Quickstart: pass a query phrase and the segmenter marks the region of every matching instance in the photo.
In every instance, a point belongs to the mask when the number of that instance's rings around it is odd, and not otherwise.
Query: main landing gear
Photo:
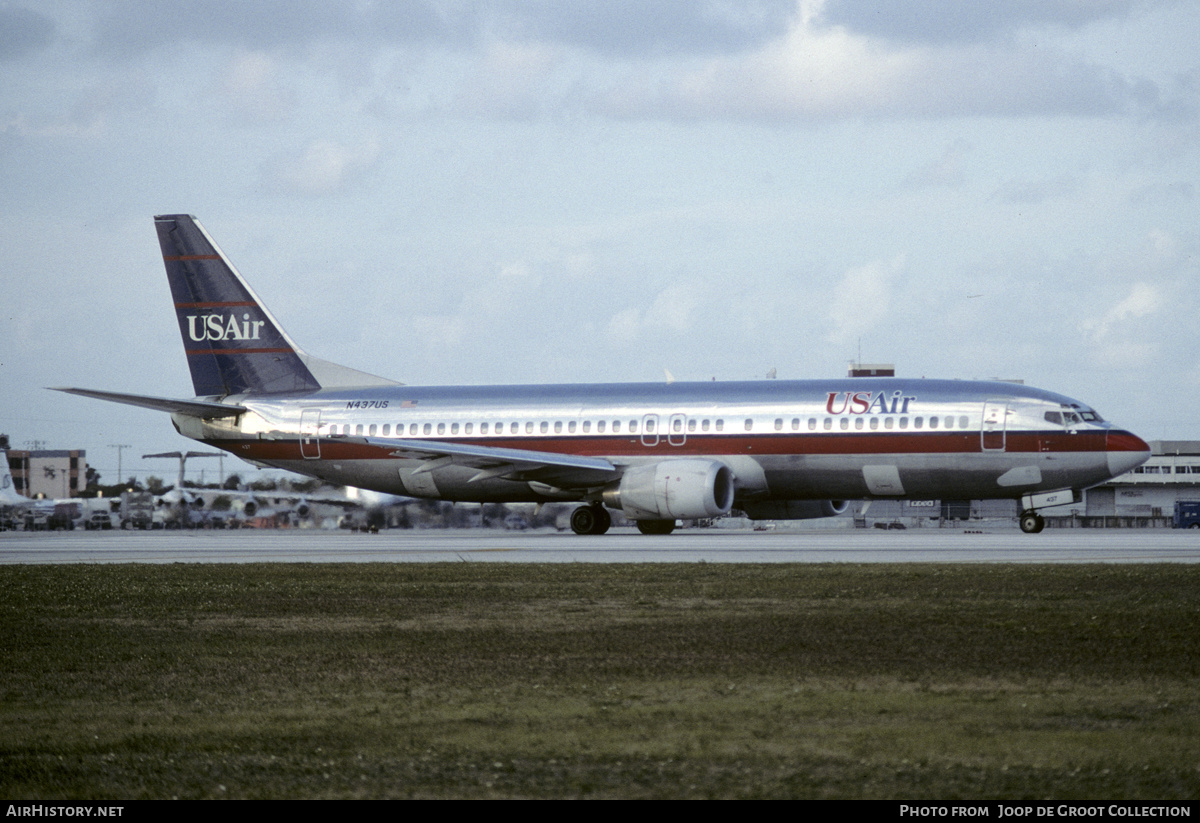
[[[570,520],[572,530],[577,534],[583,535],[587,534],[598,535],[606,533],[611,525],[611,517],[605,508],[600,505],[593,504],[577,508],[572,514]]]
[[[1043,517],[1032,511],[1027,511],[1022,513],[1019,519],[1019,524],[1022,531],[1026,533],[1033,534],[1039,533],[1045,528],[1045,521]]]
[[[649,535],[668,535],[675,529],[675,520],[637,520],[637,527],[642,534]]]

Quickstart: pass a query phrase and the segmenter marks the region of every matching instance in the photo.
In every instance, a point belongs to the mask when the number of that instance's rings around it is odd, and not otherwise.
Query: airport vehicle
[[[136,529],[145,530],[154,527],[154,519],[155,501],[153,493],[144,491],[126,491],[121,494],[118,516],[121,529]]]
[[[1200,501],[1176,501],[1174,507],[1172,528],[1181,528],[1200,529]]]
[[[155,222],[196,397],[176,399],[72,388],[60,391],[169,412],[179,433],[257,463],[386,493],[470,502],[579,501],[570,523],[577,534],[603,534],[611,524],[607,507],[620,510],[647,534],[669,534],[678,520],[721,516],[735,506],[754,519],[793,519],[832,516],[845,511],[846,500],[876,498],[1007,498],[1021,501],[1021,529],[1036,533],[1045,525],[1038,509],[1077,500],[1080,490],[1132,469],[1151,455],[1144,440],[1103,420],[1090,406],[1062,395],[1012,383],[891,378],[705,383],[411,387],[314,358],[295,344],[198,222],[190,215],[163,215]]]

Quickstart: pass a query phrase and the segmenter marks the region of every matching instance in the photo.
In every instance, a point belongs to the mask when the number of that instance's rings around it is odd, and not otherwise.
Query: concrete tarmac
[[[129,563],[372,562],[517,562],[828,563],[1200,563],[1200,531],[1133,529],[1048,529],[1039,535],[1027,535],[1010,526],[990,529],[915,529],[904,531],[829,529],[755,531],[711,529],[680,530],[670,536],[644,536],[632,529],[615,529],[605,536],[580,536],[551,532],[502,532],[478,530],[393,530],[374,535],[308,529],[177,532],[115,532],[0,533],[0,564]]]

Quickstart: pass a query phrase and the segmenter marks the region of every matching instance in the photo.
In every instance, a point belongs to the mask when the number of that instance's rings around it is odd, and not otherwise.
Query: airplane
[[[289,492],[263,492],[222,489],[210,492],[210,496],[231,498],[237,504],[236,508],[244,518],[294,514],[302,519],[312,512],[311,503],[321,503],[346,509],[359,509],[361,504],[342,495],[300,494]],[[173,458],[179,461],[179,470],[176,483],[154,498],[155,507],[164,513],[164,524],[169,528],[190,527],[202,523],[207,518],[203,511],[207,504],[203,493],[186,489],[184,483],[187,459],[195,457],[223,457],[221,452],[176,451],[142,455],[143,459],[160,458]]]
[[[92,508],[91,501],[81,498],[29,498],[16,491],[9,464],[7,451],[0,451],[0,509],[7,510],[7,514],[3,519],[4,525],[11,527],[18,522],[24,521],[27,528],[75,528],[77,523],[86,528],[92,528],[90,517],[99,510]]]
[[[669,534],[679,520],[714,518],[739,508],[752,519],[799,519],[837,516],[855,499],[1011,499],[1019,501],[1021,530],[1035,534],[1046,525],[1040,509],[1080,500],[1080,492],[1147,461],[1151,450],[1141,438],[1102,419],[1090,405],[1053,392],[1006,382],[867,377],[830,380],[413,387],[314,358],[294,342],[197,220],[188,214],[155,216],[155,224],[196,397],[179,399],[70,388],[58,391],[168,412],[180,434],[253,462],[383,493],[465,502],[576,502],[570,525],[577,534],[604,534],[612,524],[609,509],[620,511],[645,534]]]

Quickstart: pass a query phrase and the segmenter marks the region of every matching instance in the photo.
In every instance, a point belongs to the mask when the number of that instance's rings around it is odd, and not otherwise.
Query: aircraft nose
[[[1106,445],[1107,459],[1110,475],[1114,477],[1129,471],[1145,462],[1151,455],[1151,450],[1148,444],[1139,437],[1127,431],[1116,431],[1110,430],[1106,437]]]

